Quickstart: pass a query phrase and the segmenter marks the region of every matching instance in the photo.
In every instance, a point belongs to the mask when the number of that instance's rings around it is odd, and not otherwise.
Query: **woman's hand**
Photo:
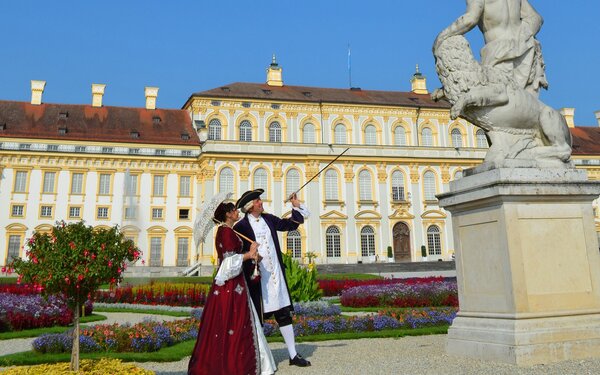
[[[256,259],[256,258],[258,254],[257,248],[258,250],[258,245],[256,242],[252,242],[251,247],[250,245],[249,251],[244,254],[244,261],[252,259]]]

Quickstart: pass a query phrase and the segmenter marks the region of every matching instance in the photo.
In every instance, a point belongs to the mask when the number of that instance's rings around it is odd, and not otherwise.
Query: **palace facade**
[[[283,201],[307,182],[299,195],[313,215],[298,231],[282,234],[283,247],[304,261],[316,254],[316,263],[348,263],[388,261],[388,247],[394,262],[423,261],[421,249],[424,245],[428,261],[450,260],[454,252],[450,214],[438,206],[436,195],[447,190],[450,180],[461,177],[461,171],[482,162],[488,146],[484,132],[463,120],[450,120],[448,103],[431,101],[425,78],[418,71],[411,77],[411,92],[401,92],[285,86],[281,67],[274,60],[268,68],[266,84],[234,83],[191,95],[181,110],[156,109],[157,88],[146,88],[146,108],[103,107],[104,85],[92,85],[92,105],[42,104],[43,82],[32,81],[32,103],[0,101],[0,245],[0,264],[7,264],[12,256],[23,255],[22,244],[35,230],[47,231],[55,220],[83,220],[95,226],[119,224],[144,252],[144,268],[161,274],[169,267],[187,267],[197,262],[209,266],[215,257],[211,237],[197,247],[193,242],[193,224],[199,204],[219,191],[233,191],[235,198],[248,189],[262,188],[266,211],[285,217],[290,215],[290,205]],[[574,127],[574,110],[563,109],[574,138],[574,159],[578,168],[586,168],[591,179],[600,179],[600,129],[596,127]]]

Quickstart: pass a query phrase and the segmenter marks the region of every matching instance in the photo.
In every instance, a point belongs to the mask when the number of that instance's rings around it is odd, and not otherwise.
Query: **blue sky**
[[[194,0],[96,1],[42,1],[21,0],[0,2],[2,47],[0,77],[0,99],[26,101],[30,98],[30,79],[47,80],[44,102],[65,103],[91,103],[91,83],[107,83],[104,104],[121,106],[144,106],[143,87],[153,85],[159,87],[158,107],[180,109],[190,94],[234,82],[263,82],[272,53],[276,53],[284,74],[284,83],[291,85],[348,88],[347,47],[350,42],[352,53],[352,84],[364,89],[410,91],[409,81],[417,63],[427,78],[430,91],[440,85],[434,70],[431,46],[437,34],[465,10],[465,0],[329,0],[275,1],[271,0],[207,1]],[[597,125],[593,111],[600,111],[600,75],[597,70],[600,65],[600,2],[596,0],[529,0],[546,21],[538,37],[542,44],[551,90],[542,94],[542,99],[554,108],[575,107],[577,125]],[[479,30],[473,30],[468,36],[477,52],[482,42]]]

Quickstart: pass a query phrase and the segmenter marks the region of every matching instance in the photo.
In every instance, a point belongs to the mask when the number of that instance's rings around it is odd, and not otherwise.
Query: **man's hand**
[[[292,204],[293,207],[300,207],[300,203],[301,204],[297,197],[297,195],[298,194],[294,193],[290,196],[289,200]]]

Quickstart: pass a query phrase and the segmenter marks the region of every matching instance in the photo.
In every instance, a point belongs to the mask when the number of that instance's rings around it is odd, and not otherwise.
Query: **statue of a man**
[[[518,86],[537,95],[540,87],[547,88],[548,84],[546,80],[540,43],[534,39],[544,21],[527,0],[467,0],[467,11],[438,35],[434,44],[435,51],[443,41],[450,37],[465,34],[476,26],[479,27],[484,36],[485,44],[481,51],[481,62],[483,66],[494,67],[510,76]]]

